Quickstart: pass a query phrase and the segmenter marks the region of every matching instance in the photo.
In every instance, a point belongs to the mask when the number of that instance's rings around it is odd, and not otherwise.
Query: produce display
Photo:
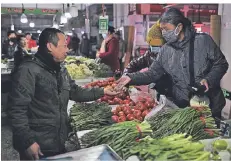
[[[141,101],[136,102],[138,103],[123,105],[117,106],[115,110],[112,111],[113,114],[112,119],[115,122],[119,122],[135,120],[143,121],[146,115],[154,108],[156,104],[154,100],[146,99],[145,98]]]
[[[5,59],[1,59],[1,63],[3,64],[7,64],[8,60],[6,57]]]
[[[218,154],[222,151],[227,151],[231,150],[226,141],[217,138],[213,143],[210,141],[213,150],[206,151],[208,146],[205,146],[201,140],[218,137],[220,134],[220,129],[218,129],[212,116],[211,109],[208,107],[209,103],[205,98],[202,102],[200,98],[194,97],[190,102],[190,107],[173,109],[171,108],[164,108],[152,116],[145,118],[146,116],[157,104],[147,92],[147,95],[129,90],[130,96],[128,92],[124,92],[114,97],[105,95],[93,103],[78,103],[74,104],[70,111],[70,123],[75,132],[85,130],[92,130],[81,137],[81,144],[85,147],[90,147],[104,144],[108,144],[120,157],[126,160],[131,156],[136,155],[142,161],[160,161],[164,160],[169,161],[186,160],[199,161],[208,161],[212,160],[217,161],[222,159]],[[112,76],[106,79],[96,81],[85,85],[84,88],[101,87],[113,89],[117,85],[115,80]],[[83,58],[79,60],[71,59],[68,60],[67,66],[71,66],[76,65],[84,72],[90,75],[89,71],[84,71],[85,66],[86,68],[91,69],[95,68],[93,63],[89,59]],[[112,112],[112,108],[108,105],[118,105]],[[74,73],[71,74],[75,77],[76,72],[72,69]],[[77,74],[76,78],[82,74]]]
[[[212,116],[210,108],[201,106],[197,108],[189,107],[182,109],[172,110],[160,111],[155,115],[146,120],[151,124],[151,125],[153,132],[153,138],[160,138],[174,134],[179,133],[187,133],[187,134],[192,136],[194,140],[198,140],[217,137],[219,136],[220,129],[217,128],[215,122],[214,118],[210,117]]]
[[[93,72],[90,70],[89,69],[85,64],[82,64],[78,65],[74,63],[73,63],[66,65],[66,67],[72,79],[76,80],[77,79],[83,79],[87,77],[93,76]]]
[[[136,143],[131,147],[130,152],[131,154],[136,155],[141,159],[139,160],[152,161],[174,161],[183,160],[188,161],[186,160],[195,161],[209,161],[212,156],[212,153],[205,151],[204,150],[204,146],[202,143],[198,142],[192,142],[192,136],[188,136],[185,134],[175,134],[168,136],[161,139],[154,139],[150,137],[146,137],[146,138],[140,140],[140,142]]]
[[[105,102],[109,104],[110,105],[123,104],[127,104],[134,105],[134,103],[130,98],[129,94],[127,92],[123,92],[121,93],[117,96],[108,96],[106,95],[97,100],[97,102]],[[97,87],[112,88],[112,89],[117,85],[114,78],[113,77],[109,77],[111,78],[108,78],[104,80],[100,80],[93,82],[90,83],[85,85],[84,87],[87,88]]]
[[[153,131],[150,129],[150,125],[146,122],[138,123],[140,122],[131,121],[128,121],[119,123],[110,126],[104,127],[100,129],[95,130],[85,134],[81,139],[81,142],[89,147],[104,144],[108,144],[118,155],[124,159],[128,158],[130,156],[130,152],[129,150],[135,142],[139,140],[139,139],[149,135]]]
[[[70,119],[72,128],[76,131],[93,129],[94,128],[98,128],[103,127],[103,126],[112,124],[111,115],[112,117],[111,110],[112,110],[111,107],[104,103],[89,103],[91,104],[83,103],[77,103],[75,104],[74,104],[70,111]]]
[[[68,56],[65,60],[66,67],[72,79],[83,79],[91,76],[98,77],[106,77],[111,76],[114,74],[108,66],[104,64],[100,64],[96,63],[94,59],[90,59],[83,57],[78,57]]]

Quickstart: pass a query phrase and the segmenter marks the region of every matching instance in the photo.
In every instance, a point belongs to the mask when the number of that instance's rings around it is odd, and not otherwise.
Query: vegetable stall
[[[148,93],[138,90],[134,87],[130,87],[128,91],[122,93],[116,97],[104,96],[94,102],[80,103],[73,102],[68,108],[69,121],[73,131],[77,134],[82,150],[95,148],[106,145],[112,149],[114,155],[118,156],[123,160],[141,160],[150,161],[155,160],[159,161],[166,160],[192,160],[196,161],[205,160],[230,160],[231,144],[231,139],[223,138],[221,129],[217,128],[214,118],[208,105],[194,101],[189,107],[183,108],[173,108],[167,105],[162,105],[162,102],[157,102],[153,96]],[[109,88],[113,88],[117,85],[115,79],[108,74],[108,76],[103,76],[97,73],[97,66],[94,61],[76,57],[74,58],[68,58],[66,64],[68,70],[72,78],[81,81],[81,78],[85,79],[90,77],[89,81],[81,84],[84,88],[100,87]],[[106,78],[97,78],[99,75]],[[78,67],[71,68],[73,64]]]

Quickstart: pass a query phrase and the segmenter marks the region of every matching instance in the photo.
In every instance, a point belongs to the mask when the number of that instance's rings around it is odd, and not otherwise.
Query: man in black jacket
[[[57,29],[53,28],[46,28],[41,34],[39,38],[39,49],[32,60],[27,60],[21,64],[13,74],[12,79],[12,90],[9,96],[9,116],[11,121],[13,133],[13,143],[14,147],[20,154],[20,160],[26,160],[39,159],[40,156],[47,157],[65,152],[65,141],[67,141],[68,133],[68,126],[67,105],[69,99],[82,102],[96,100],[105,94],[110,95],[118,94],[112,91],[100,88],[84,89],[76,85],[69,75],[66,69],[62,64],[67,54],[68,49],[64,33]]]
[[[13,58],[14,54],[17,44],[17,36],[15,32],[16,31],[8,31],[7,34],[8,37],[7,40],[4,41],[2,45],[2,58],[6,58],[11,59]]]

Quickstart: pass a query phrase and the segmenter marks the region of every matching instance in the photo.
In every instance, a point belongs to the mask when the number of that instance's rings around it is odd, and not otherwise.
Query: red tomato
[[[143,117],[140,116],[140,117],[135,118],[139,120],[139,121],[143,121]]]
[[[133,115],[134,114],[128,114],[127,117],[128,120],[130,121],[135,119]]]
[[[133,109],[136,110],[140,110],[140,107],[136,105]]]
[[[120,116],[118,120],[118,122],[122,122],[126,121],[126,117],[124,116]]]
[[[121,111],[117,114],[120,116],[125,116],[125,113],[122,111]]]
[[[119,103],[120,104],[122,105],[123,104],[123,100],[120,100]]]
[[[118,112],[115,110],[112,111],[113,115],[117,115]]]
[[[146,110],[142,112],[142,117],[144,118],[149,112],[150,111]]]
[[[145,105],[143,103],[139,102],[138,103],[136,106],[136,109],[143,111],[146,109]]]
[[[153,106],[154,105],[150,102],[146,102],[145,105],[147,108],[152,108]]]
[[[111,82],[115,81],[114,77],[111,77],[107,79],[109,80],[107,81]]]
[[[128,100],[124,100],[124,102],[123,100],[124,104],[129,104],[131,102]]]
[[[124,113],[127,115],[132,113],[131,109],[128,109],[124,110]]]
[[[130,110],[132,109],[128,106],[127,105],[123,106],[123,108],[124,112],[126,110]]]
[[[135,102],[133,101],[132,101],[128,104],[131,106],[135,106]]]
[[[113,115],[112,118],[112,119],[114,122],[118,122],[119,117],[117,115]]]
[[[122,110],[121,106],[117,106],[116,109],[116,110],[118,114],[121,110],[122,112]]]
[[[115,97],[113,100],[115,104],[119,104],[120,100],[118,97]]]
[[[134,110],[133,113],[134,117],[138,119],[138,117],[142,116],[141,115],[141,111],[139,110]]]

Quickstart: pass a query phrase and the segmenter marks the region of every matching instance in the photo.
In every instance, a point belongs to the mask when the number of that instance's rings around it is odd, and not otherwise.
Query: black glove
[[[204,95],[205,91],[206,91],[206,87],[203,85],[197,84],[193,86],[190,86],[190,90],[192,94],[197,95]]]

